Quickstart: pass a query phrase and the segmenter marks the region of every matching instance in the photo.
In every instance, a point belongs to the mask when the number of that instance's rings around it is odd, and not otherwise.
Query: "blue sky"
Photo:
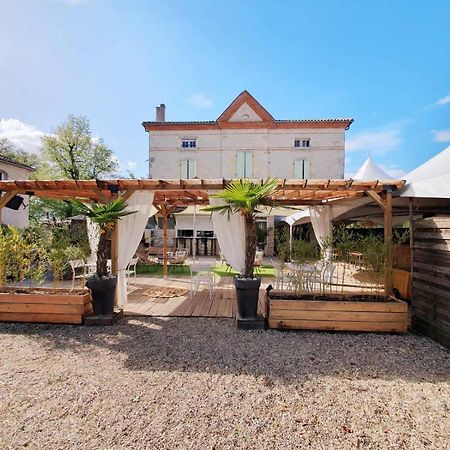
[[[450,145],[450,2],[446,0],[308,1],[237,1],[7,0],[0,0],[0,136],[6,136],[34,152],[41,135],[49,132],[70,113],[86,115],[90,119],[93,133],[103,138],[118,156],[123,167],[130,167],[138,176],[147,176],[147,135],[141,126],[141,121],[154,119],[154,107],[163,101],[167,107],[166,120],[213,120],[244,89],[249,90],[276,119],[338,117],[353,117],[355,121],[347,135],[347,175],[353,174],[369,154],[393,175],[400,176]]]

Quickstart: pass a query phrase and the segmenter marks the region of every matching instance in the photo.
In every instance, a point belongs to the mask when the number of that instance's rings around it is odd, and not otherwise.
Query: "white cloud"
[[[136,168],[137,166],[137,162],[135,161],[126,161],[126,167],[128,170],[132,170]]]
[[[25,123],[17,119],[0,119],[0,138],[6,138],[9,140],[20,149],[32,153],[39,153],[41,146],[41,138],[47,134],[40,130],[39,130],[33,126]]]
[[[398,148],[402,142],[400,127],[394,127],[380,130],[369,130],[354,134],[348,138],[345,147],[348,152],[364,152],[368,154],[382,154]]]
[[[432,131],[433,135],[433,141],[438,142],[450,142],[450,130],[434,130]]]
[[[450,94],[448,94],[437,101],[436,104],[437,106],[441,106],[450,103]]]
[[[207,109],[213,106],[214,102],[204,94],[193,94],[186,100],[189,105],[199,108],[203,109]]]

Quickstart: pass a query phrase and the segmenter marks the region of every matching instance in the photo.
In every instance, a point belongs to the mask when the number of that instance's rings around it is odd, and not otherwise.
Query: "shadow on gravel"
[[[435,382],[450,380],[450,354],[440,345],[428,338],[414,335],[364,334],[316,332],[283,332],[275,331],[253,332],[236,330],[232,319],[147,318],[126,318],[113,327],[84,327],[55,325],[9,324],[3,323],[0,328],[0,345],[2,336],[9,335],[29,336],[52,348],[80,352],[88,352],[92,349],[127,355],[124,366],[131,370],[205,372],[223,374],[247,374],[288,383],[297,382],[309,377],[328,376],[352,379],[371,379],[375,378]]]

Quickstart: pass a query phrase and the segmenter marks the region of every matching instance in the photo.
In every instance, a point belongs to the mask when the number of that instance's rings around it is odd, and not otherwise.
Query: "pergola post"
[[[119,244],[118,221],[115,221],[114,227],[112,231],[111,240],[111,269],[112,275],[118,276],[118,269],[119,271],[118,262],[118,258],[119,254],[118,249]],[[114,303],[116,307],[118,304],[118,289],[115,290],[115,296]]]
[[[386,193],[385,205],[384,210],[384,238],[386,250],[385,267],[385,295],[392,295],[393,283],[392,275],[393,263],[392,238],[392,193],[389,189]]]
[[[167,240],[168,218],[168,211],[166,205],[162,205],[161,212],[163,216],[163,278],[167,278],[168,273],[168,269],[167,264],[168,263],[167,256]]]

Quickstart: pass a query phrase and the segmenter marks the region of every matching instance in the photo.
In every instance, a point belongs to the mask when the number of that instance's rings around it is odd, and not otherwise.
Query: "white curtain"
[[[222,252],[228,264],[241,274],[245,268],[245,230],[243,217],[239,214],[232,213],[228,215],[227,213],[223,214],[215,211],[212,215],[213,227]],[[209,202],[211,206],[222,205],[226,203],[221,199],[210,197]]]
[[[128,265],[135,254],[143,235],[147,223],[149,218],[156,213],[156,209],[151,205],[153,204],[154,192],[141,190],[133,193],[127,201],[127,211],[136,211],[135,213],[121,218],[118,222],[118,274],[117,291],[118,307],[124,306],[127,302],[127,287],[126,270]]]
[[[325,240],[332,235],[332,211],[330,206],[317,206],[310,208],[310,214],[311,222],[315,235],[320,246],[322,249],[324,246]]]

